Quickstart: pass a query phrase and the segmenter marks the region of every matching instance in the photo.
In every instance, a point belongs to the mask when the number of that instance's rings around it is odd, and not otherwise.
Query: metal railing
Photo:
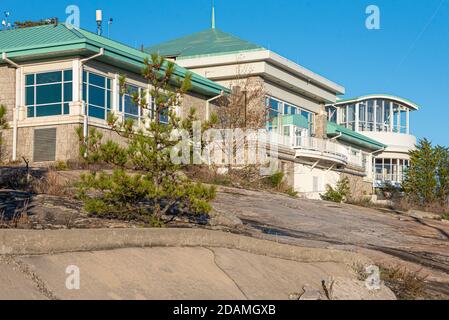
[[[343,146],[330,140],[321,139],[312,137],[303,137],[295,139],[294,149],[299,150],[303,150],[315,152],[319,153],[323,156],[335,157],[345,162],[349,162],[349,153],[347,149]]]

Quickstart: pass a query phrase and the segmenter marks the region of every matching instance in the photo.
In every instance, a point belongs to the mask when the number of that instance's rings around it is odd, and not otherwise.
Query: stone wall
[[[355,200],[360,200],[364,198],[370,197],[373,193],[373,187],[372,183],[365,181],[363,177],[351,174],[346,173],[342,173],[341,178],[348,178],[350,182],[351,193],[351,197]]]
[[[5,65],[6,66],[0,66],[0,105],[4,105],[7,111],[6,116],[6,121],[13,122],[13,115],[15,104],[16,73],[16,69],[10,67]],[[3,130],[0,134],[2,138],[2,144],[0,147],[0,162],[9,162],[11,158],[12,150],[12,128]]]
[[[315,137],[322,139],[327,139],[327,115],[325,112],[324,106],[323,105],[320,111],[315,117]]]
[[[0,66],[0,104],[5,106],[7,110],[6,121],[13,121],[13,112],[15,105],[16,91],[15,93],[16,83],[16,69],[8,66]]]
[[[187,94],[183,97],[183,102],[181,108],[181,115],[180,113],[181,118],[185,118],[188,115],[191,108],[195,108],[197,112],[197,117],[203,122],[206,118],[206,103],[207,99],[198,95],[191,93]],[[212,103],[211,106],[211,110],[212,112],[213,107]]]
[[[17,158],[20,162],[24,158],[33,161],[34,143],[34,130],[37,129],[56,128],[56,161],[60,161],[75,160],[79,158],[79,140],[75,129],[81,125],[79,124],[65,124],[63,125],[57,125],[33,127],[20,128],[18,130]]]

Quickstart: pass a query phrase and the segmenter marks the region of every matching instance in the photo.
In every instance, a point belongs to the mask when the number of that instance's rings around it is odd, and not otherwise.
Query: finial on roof
[[[214,0],[212,0],[212,29],[215,29],[215,11]]]

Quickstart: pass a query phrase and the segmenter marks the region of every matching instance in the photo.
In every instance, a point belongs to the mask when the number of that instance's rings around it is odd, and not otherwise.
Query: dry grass
[[[7,219],[5,216],[5,212],[3,210],[0,214],[0,229],[26,229],[30,227],[31,221],[28,214],[29,204],[29,200],[27,199],[24,203],[22,207],[20,209],[16,209],[11,219]]]
[[[293,197],[297,197],[297,193],[279,176],[265,177],[260,176],[260,169],[256,166],[249,166],[239,169],[231,169],[225,174],[219,174],[216,169],[205,166],[190,166],[184,169],[184,173],[191,179],[203,183],[224,186],[247,189],[250,190],[263,190],[283,193]]]
[[[44,176],[38,179],[31,180],[30,187],[32,192],[38,194],[44,194],[56,196],[66,196],[67,194],[66,189],[67,191],[67,184],[62,182],[62,180],[58,172],[51,168]]]
[[[410,300],[427,299],[428,297],[426,290],[426,280],[428,276],[420,276],[419,273],[412,272],[403,267],[397,266],[392,267],[381,267],[381,278],[385,283],[385,285],[391,289],[400,300]]]
[[[415,300],[428,299],[430,298],[426,290],[426,280],[428,276],[422,276],[417,272],[413,272],[404,267],[396,265],[397,266],[390,266],[382,265],[379,266],[381,279],[386,287],[392,290],[393,292],[399,300]],[[367,279],[368,275],[363,265],[355,265],[354,267],[358,280],[363,281]]]

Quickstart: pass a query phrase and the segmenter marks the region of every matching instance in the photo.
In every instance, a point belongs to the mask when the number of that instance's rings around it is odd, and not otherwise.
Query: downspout
[[[221,91],[220,95],[214,97],[206,101],[206,121],[209,121],[210,119],[210,104],[211,102],[216,100],[224,96],[224,91]]]
[[[372,167],[371,170],[371,174],[375,175],[374,174],[375,167],[373,155],[376,153],[381,152],[386,150],[385,146],[384,148],[383,146],[382,148],[375,151],[371,153],[370,154],[370,155],[372,159],[371,163]],[[373,181],[375,181],[375,177],[376,176],[372,177]],[[374,183],[373,185],[373,191],[374,189]]]
[[[344,134],[340,132],[338,135],[330,139],[332,141],[334,141],[340,138],[340,137]]]
[[[86,102],[82,99],[83,95],[81,93],[80,97],[82,102],[83,122],[83,130],[84,142],[87,147],[88,137],[88,107],[86,104]],[[80,73],[79,73],[81,78],[80,85],[80,89],[83,88],[83,82],[82,78],[83,70],[83,65],[84,63],[104,55],[104,48],[100,48],[100,52],[99,53],[87,58],[83,59],[80,60]],[[86,152],[84,156],[87,157],[87,149],[86,147]]]
[[[17,152],[18,132],[18,128],[19,108],[19,104],[20,102],[18,98],[18,90],[21,90],[21,88],[17,88],[17,83],[18,79],[17,78],[18,74],[17,70],[21,69],[20,68],[20,65],[11,60],[7,57],[7,53],[3,52],[2,55],[2,60],[7,62],[9,64],[16,68],[16,99],[15,107],[13,113],[13,145],[12,160],[14,163],[17,159]],[[21,78],[20,80],[20,85],[21,83]],[[21,72],[20,75],[21,77]]]

